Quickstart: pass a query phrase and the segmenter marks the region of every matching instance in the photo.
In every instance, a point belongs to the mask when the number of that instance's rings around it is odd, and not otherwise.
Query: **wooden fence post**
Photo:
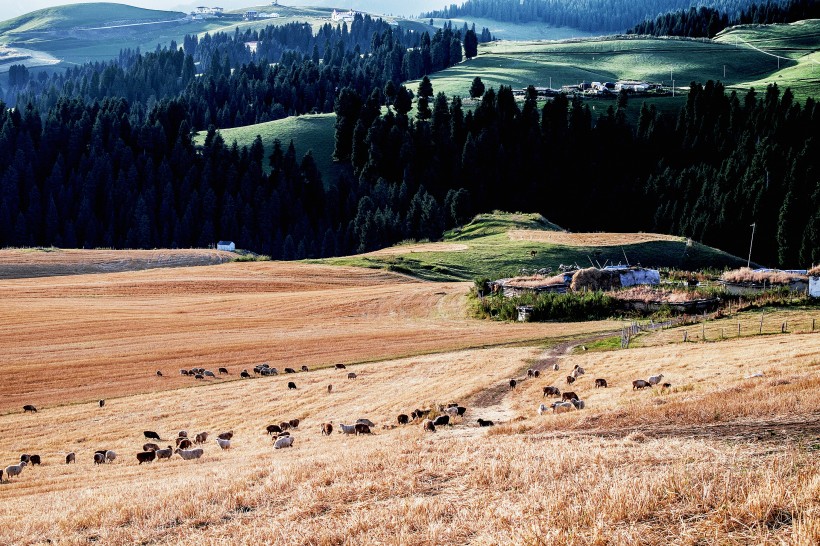
[[[764,310],[761,314],[761,316],[759,328],[759,334],[762,334],[763,325],[763,321],[765,313],[765,311]]]
[[[686,331],[684,331],[683,336],[683,342],[687,342],[688,338],[688,332]]]
[[[740,320],[738,320],[737,327],[738,334],[737,335],[739,338],[741,335],[741,325]]]

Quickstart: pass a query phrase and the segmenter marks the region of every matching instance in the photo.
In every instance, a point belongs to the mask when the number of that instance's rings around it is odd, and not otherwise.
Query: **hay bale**
[[[794,280],[805,280],[804,276],[777,270],[769,270],[759,271],[744,267],[738,269],[725,272],[721,275],[721,280],[732,283],[737,283],[741,284],[746,283],[763,284],[764,282],[769,285],[778,284],[784,285],[790,283]]]
[[[616,288],[620,288],[620,273],[613,271],[602,270],[592,267],[576,271],[572,278],[571,287],[572,291],[581,291],[586,290],[590,291],[603,290],[611,290]]]

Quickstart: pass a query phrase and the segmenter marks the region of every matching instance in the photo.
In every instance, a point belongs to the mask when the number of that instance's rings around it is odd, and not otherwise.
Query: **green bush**
[[[574,292],[562,294],[553,293],[529,294],[508,298],[501,295],[488,296],[478,300],[473,308],[474,314],[480,318],[491,318],[509,321],[517,320],[517,306],[531,306],[533,310],[531,317],[531,321],[580,321],[605,319],[616,313],[616,301],[602,292],[587,292]]]

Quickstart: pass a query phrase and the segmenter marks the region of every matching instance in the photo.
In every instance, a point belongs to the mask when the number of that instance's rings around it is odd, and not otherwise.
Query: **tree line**
[[[655,17],[660,13],[684,10],[688,12],[689,8],[702,6],[716,9],[732,18],[739,17],[742,10],[752,4],[752,0],[709,0],[696,2],[692,0],[636,0],[628,2],[612,2],[608,0],[467,0],[460,5],[452,4],[444,9],[423,13],[421,17],[426,18],[431,17],[447,19],[471,17],[477,17],[515,23],[542,22],[553,26],[566,27],[593,32],[621,32],[634,26],[636,22]],[[773,6],[781,3],[772,1]],[[810,4],[813,0],[804,0]]]
[[[717,9],[703,6],[665,13],[654,19],[648,19],[627,30],[627,34],[666,36],[701,37],[712,38],[721,31],[730,26],[741,24],[763,24],[788,23],[808,19],[820,18],[820,3],[812,0],[789,0],[785,2],[767,2],[763,4],[752,4],[733,17]]]
[[[380,116],[371,104],[351,104],[337,111],[337,155],[348,157],[361,186],[380,188],[366,209],[360,209],[355,223],[367,235],[359,240],[363,251],[394,242],[408,225],[417,233],[434,238],[441,229],[457,224],[474,213],[497,209],[535,211],[572,230],[654,231],[685,236],[745,256],[752,222],[757,224],[754,260],[794,267],[820,261],[820,178],[817,173],[820,150],[820,108],[812,98],[800,106],[790,93],[771,85],[761,97],[752,89],[744,96],[726,92],[721,83],[691,84],[686,104],[676,116],[663,115],[652,106],[641,106],[637,126],[628,124],[623,103],[596,117],[580,100],[560,95],[538,108],[534,87],[529,89],[520,107],[509,87],[486,91],[475,110],[465,112],[460,99],[419,89],[418,96],[431,96],[432,108],[411,118],[405,112],[392,110]],[[421,219],[416,209],[400,209],[387,197],[398,191],[423,194],[423,201],[440,214]],[[366,227],[371,225],[380,227],[372,233]]]

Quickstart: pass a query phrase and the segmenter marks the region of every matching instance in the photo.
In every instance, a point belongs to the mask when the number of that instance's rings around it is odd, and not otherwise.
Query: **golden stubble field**
[[[323,332],[311,322],[323,315],[337,336],[326,350],[330,361],[361,362],[344,371],[330,369],[240,381],[182,382],[173,386],[142,381],[139,374],[112,377],[112,384],[129,383],[101,409],[80,384],[94,373],[93,358],[64,360],[74,374],[38,414],[15,412],[0,416],[0,464],[11,464],[23,453],[38,453],[43,463],[0,485],[0,544],[549,544],[817,544],[820,539],[820,334],[769,335],[710,343],[679,343],[600,353],[567,351],[567,343],[550,348],[522,345],[479,347],[527,336],[554,337],[609,327],[603,324],[519,325],[467,321],[463,314],[463,285],[420,283],[382,273],[288,264],[233,264],[211,268],[58,279],[3,284],[3,300],[35,307],[15,333],[34,351],[43,350],[55,357],[70,352],[62,342],[51,345],[38,320],[47,321],[49,304],[65,310],[76,300],[76,321],[98,336],[94,344],[161,353],[163,334],[180,340],[182,350],[217,351],[208,341],[224,327],[250,344],[254,336],[242,337],[242,325],[267,320],[267,313],[282,305],[279,335],[306,352],[311,343],[295,333],[300,320],[307,332]],[[142,448],[144,429],[156,430],[169,441],[177,430],[235,431],[232,449],[222,452],[211,438],[200,461],[172,460],[139,465],[134,454]],[[400,414],[454,400],[469,408],[457,425],[426,434],[418,424],[382,430]],[[585,410],[562,415],[537,415],[544,384],[566,389],[564,378],[576,363],[588,371],[572,387],[588,404]],[[371,436],[320,435],[321,422],[346,423],[365,416],[379,425]],[[302,419],[291,449],[275,450],[263,427],[290,418]],[[662,372],[673,388],[632,391],[631,380]],[[93,466],[93,451],[107,447],[120,455],[112,464]],[[50,376],[36,369],[27,373],[31,391]],[[7,343],[0,358],[4,380],[9,381]],[[71,320],[62,316],[52,338],[70,329]],[[158,286],[164,287],[163,306],[149,305]],[[496,428],[477,428],[478,417],[496,420]],[[67,451],[77,452],[77,465],[62,464]],[[526,379],[526,368],[543,369],[540,379]],[[610,388],[593,389],[594,378],[607,378]],[[189,322],[172,314],[182,308],[195,315]],[[241,343],[224,350],[222,358],[241,350]],[[514,391],[506,385],[511,376],[522,380]],[[311,313],[289,311],[283,300]],[[137,360],[132,369],[155,371]],[[3,307],[4,330],[12,323]],[[300,388],[287,390],[289,379]],[[345,379],[351,369],[360,377]]]

